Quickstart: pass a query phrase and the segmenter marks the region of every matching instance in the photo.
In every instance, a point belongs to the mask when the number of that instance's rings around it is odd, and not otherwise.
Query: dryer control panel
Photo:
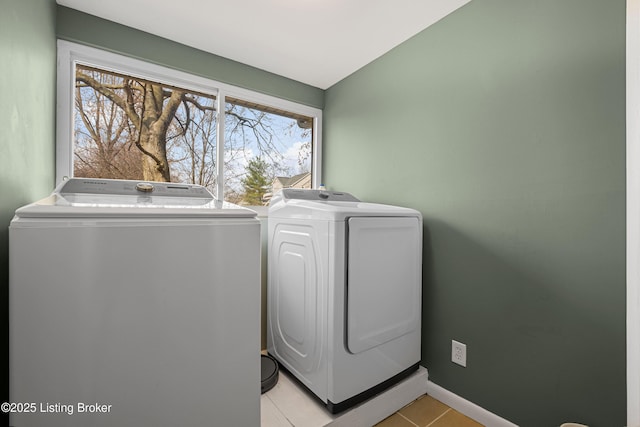
[[[320,190],[287,188],[282,190],[282,195],[285,200],[290,199],[294,199],[318,201],[347,202],[359,202],[361,201],[349,193],[343,192]]]

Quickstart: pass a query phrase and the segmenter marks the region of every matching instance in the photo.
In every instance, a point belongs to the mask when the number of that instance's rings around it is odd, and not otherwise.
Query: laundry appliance
[[[267,330],[268,352],[323,402],[332,413],[340,412],[364,400],[406,377],[418,368],[421,356],[422,216],[418,211],[409,208],[362,202],[349,193],[315,190],[285,189],[273,196],[270,203],[268,225],[268,325]]]
[[[10,225],[10,271],[9,294],[10,330],[10,401],[27,405],[10,409],[10,424],[17,426],[224,426],[257,426],[260,422],[259,314],[260,310],[260,226],[254,211],[216,200],[205,188],[198,185],[76,178],[61,183],[50,197],[18,209]]]

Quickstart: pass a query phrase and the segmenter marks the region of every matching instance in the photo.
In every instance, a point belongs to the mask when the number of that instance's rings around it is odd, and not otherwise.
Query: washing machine
[[[18,404],[9,408],[11,425],[68,427],[101,426],[257,426],[260,422],[260,353],[259,338],[260,286],[260,226],[254,211],[216,200],[205,188],[195,185],[76,178],[62,183],[50,197],[17,210],[9,229],[10,401]]]
[[[288,371],[334,413],[350,408],[405,378],[418,368],[421,357],[422,222],[421,212],[407,208],[362,202],[349,193],[317,190],[284,189],[272,198],[269,208],[268,231],[268,325],[267,329],[268,351]]]

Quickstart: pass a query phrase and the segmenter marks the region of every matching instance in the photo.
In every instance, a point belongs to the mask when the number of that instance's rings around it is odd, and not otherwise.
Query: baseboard
[[[500,417],[473,403],[453,393],[428,380],[427,389],[427,394],[463,414],[488,427],[518,427],[517,425],[505,419]]]

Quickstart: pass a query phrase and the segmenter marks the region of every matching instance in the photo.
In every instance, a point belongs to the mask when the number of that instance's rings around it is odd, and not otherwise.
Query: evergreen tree
[[[249,161],[246,170],[246,175],[241,181],[244,190],[243,203],[249,205],[263,205],[262,197],[268,191],[271,183],[268,176],[268,164],[260,157],[255,157]]]

